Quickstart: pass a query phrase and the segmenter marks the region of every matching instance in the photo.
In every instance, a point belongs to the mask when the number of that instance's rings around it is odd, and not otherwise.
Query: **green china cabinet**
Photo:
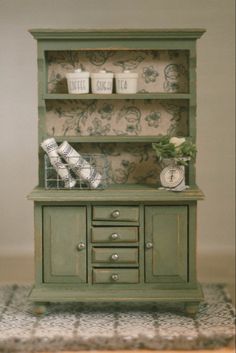
[[[34,202],[35,226],[35,285],[30,294],[30,300],[37,303],[74,301],[85,302],[134,302],[174,302],[183,304],[188,313],[194,314],[203,296],[196,274],[196,217],[197,201],[204,197],[195,180],[195,166],[191,162],[186,169],[186,181],[190,188],[185,191],[175,192],[159,189],[159,176],[161,168],[152,149],[152,143],[161,135],[184,136],[196,141],[196,41],[205,31],[197,29],[94,30],[62,30],[34,29],[29,31],[37,41],[38,49],[38,132],[39,184],[27,197]],[[80,153],[105,155],[108,167],[106,188],[93,190],[72,188],[68,189],[45,188],[44,152],[40,146],[41,142],[48,137],[54,137],[58,144],[66,140]],[[138,73],[138,92],[134,94],[116,94],[114,89],[112,94],[68,94],[66,74],[78,68],[93,73],[103,69],[116,73],[126,70]]]

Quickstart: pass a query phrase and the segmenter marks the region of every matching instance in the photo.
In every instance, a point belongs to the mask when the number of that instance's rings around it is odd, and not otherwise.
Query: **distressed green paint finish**
[[[36,203],[34,205],[34,243],[35,251],[34,255],[35,271],[35,284],[36,286],[40,286],[42,284],[43,280],[43,258],[44,260],[43,253],[43,221],[42,208],[40,204]]]
[[[41,141],[42,142],[45,130],[46,122],[45,124],[46,108],[46,103],[44,99],[43,100],[43,96],[45,92],[45,87],[47,80],[46,74],[47,70],[46,68],[47,66],[44,53],[43,45],[42,45],[38,43],[38,56],[37,60],[38,66],[38,118],[39,116],[38,123],[38,152],[39,158],[38,171],[39,185],[43,185],[44,175],[44,161],[43,159],[44,153],[40,146]]]
[[[188,231],[187,227],[188,221],[188,210],[187,206],[155,206],[151,207],[147,206],[145,209],[145,222],[146,226],[145,233],[146,248],[145,252],[146,274],[146,282],[186,282],[188,279],[188,258],[187,243]],[[147,247],[150,242],[152,247]]]
[[[93,283],[106,283],[111,284],[114,286],[117,284],[121,283],[125,283],[130,284],[139,282],[139,270],[137,269],[119,269],[113,268],[115,269],[94,269],[93,272]]]
[[[113,246],[115,244],[124,243],[127,245],[126,243],[133,243],[131,244],[138,242],[138,228],[136,227],[93,227],[91,230],[91,242],[94,243],[107,243]]]
[[[151,143],[159,141],[157,136],[80,136],[78,141],[78,137],[68,136],[66,139],[69,143],[80,143],[78,144],[85,143],[132,143]],[[55,137],[55,140],[59,143],[63,142],[65,140],[65,137],[59,136],[60,137]],[[47,138],[49,136],[45,135],[42,140]]]
[[[144,287],[140,288],[138,283],[134,284],[116,284],[108,282],[104,284],[97,284],[94,286],[92,291],[85,288],[82,290],[78,290],[78,288],[71,288],[58,286],[54,287],[48,287],[33,288],[31,295],[31,299],[35,301],[65,302],[67,301],[74,302],[72,301],[91,302],[131,302],[135,301],[142,302],[180,302],[184,303],[193,302],[199,303],[203,298],[203,294],[200,285],[198,284],[193,288],[178,288],[170,287],[169,289],[165,288],[156,288],[148,289]],[[134,280],[138,280],[137,269],[132,269],[132,275],[130,272],[126,272],[126,276],[134,278]],[[104,278],[110,281],[110,275],[114,272],[108,272]]]
[[[158,190],[156,186],[142,185],[134,184],[136,185],[125,184],[123,185],[113,185],[104,190],[65,190],[46,190],[41,187],[37,187],[28,195],[28,199],[40,202],[95,202],[109,202],[110,206],[114,201],[117,205],[117,202],[121,203],[123,202],[128,203],[139,202],[179,202],[199,200],[204,199],[204,194],[197,186],[193,186],[189,189],[180,193],[176,193],[165,190]],[[110,214],[109,208],[106,215]]]
[[[38,41],[46,40],[55,45],[59,41],[64,41],[68,43],[72,40],[82,41],[86,44],[91,40],[97,41],[100,40],[104,40],[108,42],[112,40],[113,46],[118,46],[120,41],[138,41],[140,47],[145,41],[150,39],[155,40],[174,40],[174,42],[178,44],[178,40],[195,40],[201,37],[205,30],[201,28],[172,29],[122,29],[124,28],[110,29],[78,28],[80,29],[31,29],[30,32]]]
[[[120,100],[129,99],[139,100],[161,99],[159,100],[168,99],[188,99],[190,98],[190,94],[186,93],[147,93],[125,94],[120,94],[114,93],[116,94],[112,94],[106,95],[106,100]],[[77,94],[65,94],[61,93],[55,94],[56,93],[51,93],[49,94],[45,94],[44,97],[45,100],[89,100],[93,99],[100,100],[104,100],[104,95],[102,94],[83,94],[82,96]]]
[[[144,284],[145,280],[145,222],[144,215],[145,217],[144,210],[144,204],[140,204],[140,212],[139,231],[139,265],[140,283],[143,284]]]
[[[138,265],[138,248],[99,248],[93,247],[92,252],[92,260],[93,264],[109,264],[110,266],[118,264],[127,264]]]
[[[137,206],[133,207],[129,206],[119,206],[115,207],[111,206],[94,206],[93,209],[93,220],[108,220],[115,221],[115,220],[119,221],[123,221],[138,222],[139,218],[139,209]]]
[[[189,222],[188,227],[188,258],[189,262],[188,264],[189,282],[195,283],[197,280],[197,258],[196,254],[197,250],[197,203],[195,202],[188,205],[188,211]]]
[[[196,41],[206,31],[202,29],[83,29],[57,30],[37,29],[29,31],[38,42],[38,114],[39,118],[38,129],[39,185],[27,197],[35,202],[35,286],[30,295],[32,301],[80,301],[84,302],[95,301],[153,301],[182,302],[191,310],[203,297],[196,275],[196,214],[197,202],[205,197],[196,184],[195,177],[195,166],[191,163],[186,176],[191,188],[183,192],[175,193],[165,190],[158,190],[156,185],[112,185],[105,190],[44,190],[43,185],[44,176],[43,153],[40,144],[48,135],[46,129],[46,104],[55,100],[85,100],[116,100],[118,104],[120,99],[139,100],[167,100],[171,102],[183,100],[188,101],[188,136],[196,142]],[[84,50],[187,50],[189,54],[189,85],[187,93],[146,93],[121,95],[117,94],[105,95],[87,94],[81,96],[48,92],[48,70],[47,51]],[[129,143],[134,144],[155,142],[156,136],[99,136],[66,136],[70,143]],[[110,262],[113,253],[119,254],[120,262]],[[76,247],[81,242],[86,243],[85,248],[79,251]],[[114,232],[121,236],[116,240],[109,238]],[[153,248],[146,248],[147,242],[153,242]],[[64,140],[65,136],[57,136],[58,143]],[[114,217],[116,210],[120,214]]]
[[[75,283],[86,282],[86,246],[83,250],[78,248],[80,243],[86,244],[86,207],[44,207],[43,212],[44,225],[43,240],[43,245],[44,251],[43,255],[44,261],[44,282],[77,282]]]
[[[125,39],[115,43],[111,40],[90,38],[87,42],[74,39],[68,40],[60,40],[53,42],[50,40],[41,40],[37,43],[43,43],[45,51],[60,50],[117,50],[174,50],[188,50],[191,45],[193,41],[192,39],[179,40],[177,41],[173,39],[168,38],[160,40],[159,41],[155,39],[151,38],[141,41],[137,39]]]
[[[92,220],[92,208],[91,204],[88,204],[86,208],[87,208],[87,212],[86,219],[87,223],[86,227],[87,239],[87,263],[86,261],[87,274],[88,284],[91,285],[92,283],[92,245],[91,238]]]
[[[196,46],[194,42],[193,44],[189,52],[190,52],[189,59],[189,90],[190,94],[189,107],[189,135],[194,144],[195,142],[196,144]],[[188,177],[189,183],[190,185],[194,185],[196,180],[195,175],[196,175],[195,170],[195,166],[194,162],[189,164],[188,173],[189,173]]]
[[[118,284],[116,289],[123,290],[129,290],[134,292],[136,291],[145,291],[143,290],[153,291],[161,289],[166,290],[186,290],[186,291],[195,289],[199,286],[197,282],[191,283],[190,282],[182,283],[178,282],[174,283],[156,283],[152,282],[148,283],[141,283],[141,281],[137,284],[129,284],[131,285],[123,284]],[[85,291],[89,292],[90,290],[92,296],[93,289],[98,291],[103,290],[107,287],[102,284],[96,286],[96,290],[93,286],[93,284],[87,283],[43,283],[38,287],[51,290],[55,289],[60,290],[71,289],[76,289],[81,293]],[[111,289],[111,294],[108,290],[107,296],[112,295],[112,288],[108,288]],[[124,269],[128,268],[128,270],[131,266],[126,267],[126,266],[118,267]],[[93,268],[101,268],[100,265]],[[106,266],[102,267],[103,268],[111,268]],[[132,267],[137,269],[137,266],[132,266]],[[144,295],[143,292],[140,296]],[[112,267],[112,269],[114,268],[116,267]],[[157,299],[158,301],[158,296]]]

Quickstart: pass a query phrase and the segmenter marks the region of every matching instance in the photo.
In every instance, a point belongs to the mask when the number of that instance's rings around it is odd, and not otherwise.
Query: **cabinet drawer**
[[[94,269],[93,272],[93,283],[109,283],[113,284],[118,283],[139,283],[139,270],[137,269]]]
[[[92,242],[105,243],[103,242],[110,243],[124,243],[131,242],[133,243],[138,241],[138,228],[136,227],[95,227],[97,228],[92,228]]]
[[[139,218],[139,208],[136,206],[94,206],[93,209],[93,220],[97,220],[118,221],[125,221],[138,222]]]
[[[137,265],[138,263],[138,248],[128,248],[130,249],[124,248],[93,248],[92,251],[92,259],[93,263],[116,264],[130,264]]]

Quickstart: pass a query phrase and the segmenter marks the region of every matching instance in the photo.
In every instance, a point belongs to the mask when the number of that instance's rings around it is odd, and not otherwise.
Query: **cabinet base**
[[[151,289],[147,288],[137,289],[119,289],[109,288],[105,291],[101,289],[79,289],[78,287],[70,288],[65,288],[57,286],[53,287],[47,285],[40,287],[34,287],[29,296],[29,300],[36,302],[111,302],[142,302],[179,303],[184,303],[185,305],[186,311],[194,311],[193,309],[199,302],[203,300],[203,293],[200,284],[197,284],[195,288],[169,289]]]

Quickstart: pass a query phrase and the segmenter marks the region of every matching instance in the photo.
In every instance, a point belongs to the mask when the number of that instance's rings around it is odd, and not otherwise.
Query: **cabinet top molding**
[[[52,40],[75,39],[136,39],[140,38],[149,39],[198,39],[203,35],[206,30],[201,28],[171,29],[156,29],[152,28],[148,29],[123,29],[119,28],[105,29],[98,29],[93,28],[89,29],[30,29],[29,31],[35,39],[42,40]]]

